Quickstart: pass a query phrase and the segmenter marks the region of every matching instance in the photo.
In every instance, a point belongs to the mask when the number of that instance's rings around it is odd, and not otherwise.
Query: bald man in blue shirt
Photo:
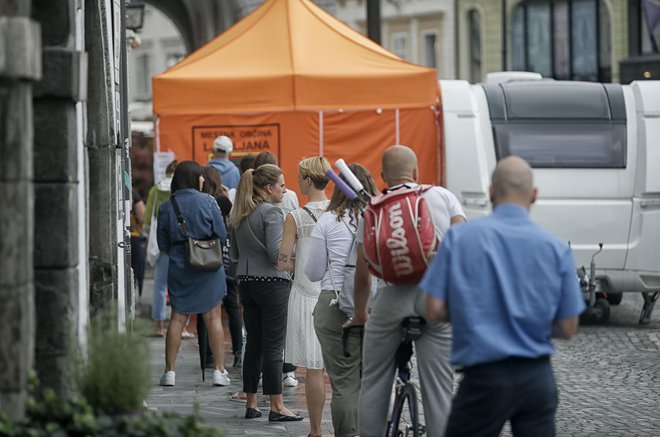
[[[499,162],[493,174],[490,194],[494,209],[491,216],[449,229],[440,249],[420,285],[427,295],[428,317],[437,320],[451,320],[453,328],[452,364],[459,367],[464,376],[452,405],[446,436],[497,436],[506,421],[510,421],[514,436],[554,436],[557,390],[549,358],[554,352],[550,337],[570,339],[577,330],[579,314],[586,308],[578,285],[574,260],[569,245],[533,223],[527,212],[537,197],[531,169],[525,161],[517,157],[508,157]]]

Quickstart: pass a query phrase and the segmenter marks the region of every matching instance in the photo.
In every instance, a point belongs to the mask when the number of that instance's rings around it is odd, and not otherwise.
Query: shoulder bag
[[[221,240],[217,238],[206,240],[200,240],[192,238],[188,233],[186,223],[180,211],[174,195],[171,198],[173,207],[180,227],[186,238],[185,246],[186,260],[189,267],[200,270],[216,271],[223,266],[222,247]]]

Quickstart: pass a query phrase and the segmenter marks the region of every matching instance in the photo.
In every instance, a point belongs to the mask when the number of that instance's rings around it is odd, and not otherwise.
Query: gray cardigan
[[[237,276],[249,276],[289,278],[288,272],[279,272],[278,265],[278,257],[283,234],[284,217],[280,208],[268,202],[260,203],[253,213],[241,222],[236,228],[231,231],[231,239],[230,253],[232,260],[238,262],[237,271]],[[254,236],[267,248],[266,252],[255,239]],[[249,231],[248,222],[254,235]]]

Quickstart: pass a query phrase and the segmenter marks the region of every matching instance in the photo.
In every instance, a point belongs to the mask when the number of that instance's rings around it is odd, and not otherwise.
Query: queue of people
[[[215,386],[232,384],[224,365],[221,304],[227,309],[235,367],[242,366],[242,387],[246,420],[263,416],[256,401],[260,380],[270,401],[269,422],[299,421],[304,418],[284,405],[282,392],[288,364],[305,370],[305,391],[311,436],[320,436],[325,397],[324,370],[328,375],[332,389],[331,415],[335,436],[384,436],[395,373],[395,354],[401,339],[401,322],[409,316],[422,316],[427,325],[415,344],[427,436],[498,435],[506,420],[511,422],[514,435],[553,435],[557,398],[549,357],[554,353],[550,337],[570,338],[577,330],[577,317],[584,308],[569,247],[532,223],[527,214],[536,196],[531,169],[521,158],[504,158],[494,171],[491,190],[494,216],[468,223],[457,196],[439,186],[423,191],[441,246],[420,284],[400,285],[377,281],[378,291],[371,301],[376,280],[369,272],[364,255],[365,240],[360,208],[335,186],[330,199],[326,196],[328,161],[319,156],[304,159],[298,164],[297,187],[307,201],[301,208],[294,192],[286,189],[285,178],[274,156],[266,152],[244,166],[234,188],[224,182],[236,173],[226,163],[233,147],[230,138],[218,137],[214,144],[215,157],[206,168],[192,161],[181,162],[173,169],[170,198],[163,200],[158,189],[149,195],[146,210],[156,211],[158,242],[162,255],[157,260],[153,315],[156,333],[164,327],[162,288],[169,289],[173,313],[166,334],[166,361],[161,386],[175,385],[175,361],[187,315],[200,313],[208,330]],[[418,185],[417,157],[411,148],[395,144],[383,153],[381,175],[389,191]],[[214,271],[195,270],[186,264],[185,238],[219,239],[227,250],[224,266]],[[351,162],[348,166],[372,197],[378,194],[377,183],[365,167]],[[357,246],[354,283],[346,286],[347,256]],[[464,374],[457,396],[452,398],[454,367]],[[347,347],[342,343],[345,330],[349,329]],[[240,317],[241,311],[246,333],[244,342]],[[533,278],[543,278],[542,288]]]

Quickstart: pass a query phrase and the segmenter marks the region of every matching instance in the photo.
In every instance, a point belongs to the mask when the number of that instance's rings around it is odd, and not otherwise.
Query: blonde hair
[[[304,159],[297,165],[301,176],[304,179],[309,177],[317,190],[323,190],[328,185],[329,179],[326,174],[327,171],[331,169],[330,165],[326,158],[319,156]]]
[[[271,164],[265,164],[255,169],[250,169],[245,171],[241,177],[236,191],[235,200],[230,213],[229,220],[230,225],[236,227],[256,209],[258,205],[268,200],[268,194],[266,188],[269,184],[273,185],[277,183],[279,178],[282,174],[281,169],[275,165]]]

